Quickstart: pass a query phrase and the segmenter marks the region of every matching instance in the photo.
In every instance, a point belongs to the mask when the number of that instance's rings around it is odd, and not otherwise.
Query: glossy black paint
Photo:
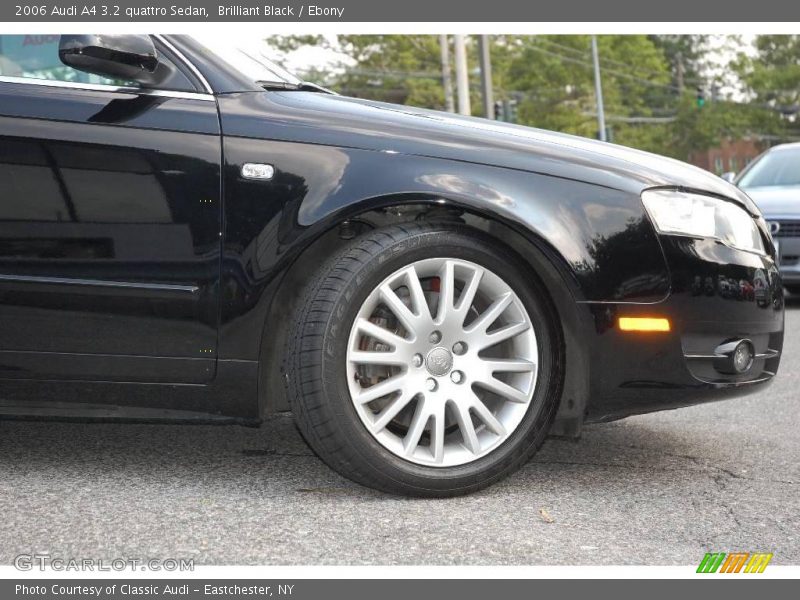
[[[655,306],[593,305],[593,311],[597,335],[593,348],[593,365],[597,374],[592,380],[591,401],[587,418],[591,420],[608,420],[638,412],[683,406],[702,400],[713,400],[745,394],[770,381],[778,369],[783,341],[784,319],[784,303],[781,279],[773,259],[735,250],[713,241],[676,237],[663,237],[662,242],[671,272],[672,289],[669,298]],[[757,353],[766,357],[756,359],[750,371],[743,375],[723,374],[714,368],[714,350],[723,343],[735,339],[751,339]],[[674,330],[668,334],[623,334],[616,327],[617,316],[648,316],[654,314],[670,318]]]
[[[710,174],[681,163],[616,146],[514,126],[316,93],[264,91],[220,68],[214,58],[195,52],[191,42],[178,36],[170,40],[190,58],[216,92],[213,100],[165,97],[145,93],[83,91],[0,83],[0,162],[6,170],[31,164],[51,178],[68,159],[90,179],[93,172],[137,173],[130,190],[96,180],[109,216],[102,222],[85,223],[67,210],[59,221],[42,222],[37,216],[0,218],[0,301],[0,322],[13,328],[2,339],[2,395],[13,403],[0,412],[21,413],[32,400],[51,393],[62,403],[53,414],[79,410],[73,402],[91,403],[106,417],[111,405],[257,419],[266,411],[286,408],[279,366],[284,338],[291,331],[288,316],[301,288],[350,231],[411,219],[449,219],[483,229],[514,249],[544,283],[560,315],[566,343],[566,387],[557,432],[576,433],[584,419],[600,420],[743,393],[772,378],[780,356],[760,360],[752,376],[728,377],[713,373],[701,357],[729,338],[748,337],[760,351],[782,349],[783,299],[773,259],[736,251],[714,242],[657,235],[639,200],[643,189],[666,186],[703,192],[736,201],[755,215],[758,211],[744,193]],[[127,259],[116,255],[130,229],[123,198],[148,197],[147,184],[163,193],[163,219],[138,224]],[[618,315],[669,315],[675,327],[669,334],[623,334],[615,328]],[[239,174],[245,161],[273,164],[276,175],[269,181],[246,180]],[[23,382],[22,378],[75,379],[81,382]],[[15,207],[34,195],[34,187],[15,197]],[[59,158],[59,145],[69,145],[68,158]],[[65,198],[64,185],[52,197]]]
[[[216,107],[213,102],[110,92],[0,83],[0,167],[4,183],[0,230],[0,378],[62,378],[201,383],[214,378],[217,328],[221,220],[220,179],[221,152]]]
[[[78,34],[74,35],[62,35],[59,44],[59,58],[65,64],[80,70],[104,76],[139,82],[145,84],[154,84],[162,79],[156,75],[159,66],[164,61],[159,61],[153,40],[148,35],[127,35]]]

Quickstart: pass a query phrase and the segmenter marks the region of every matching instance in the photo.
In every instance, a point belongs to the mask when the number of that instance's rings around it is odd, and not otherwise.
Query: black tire
[[[298,308],[293,335],[288,336],[285,363],[287,391],[298,427],[313,450],[333,469],[355,482],[389,493],[427,497],[444,497],[470,493],[497,482],[525,464],[543,443],[556,413],[561,394],[563,374],[563,344],[556,312],[536,276],[520,257],[483,233],[450,224],[405,224],[372,231],[357,239],[320,269]],[[537,332],[540,368],[531,406],[520,424],[511,436],[492,452],[470,463],[452,467],[429,467],[407,461],[391,453],[376,441],[361,422],[353,405],[348,391],[345,358],[349,332],[359,308],[371,290],[390,274],[409,263],[429,257],[451,257],[469,260],[490,269],[510,284],[525,306]]]

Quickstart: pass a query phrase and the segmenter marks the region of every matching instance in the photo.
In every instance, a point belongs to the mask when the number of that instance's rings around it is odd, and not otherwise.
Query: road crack
[[[797,485],[797,481],[768,478],[756,478],[747,476],[727,468],[709,463],[705,458],[696,456],[667,453],[662,455],[689,460],[697,465],[702,472],[712,469],[729,478],[747,481],[788,485]],[[559,464],[577,466],[584,466],[607,467],[627,469],[640,469],[653,470],[654,464],[640,465],[636,464],[592,461],[571,461],[540,458],[534,458],[528,465],[543,464]],[[662,465],[661,470],[668,471],[680,470]],[[710,473],[706,473],[710,478],[715,476]]]

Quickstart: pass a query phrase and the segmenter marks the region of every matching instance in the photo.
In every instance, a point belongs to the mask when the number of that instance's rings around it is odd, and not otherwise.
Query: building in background
[[[723,140],[719,146],[702,151],[695,151],[690,154],[688,162],[719,175],[728,172],[739,172],[770,145],[767,141],[755,136],[748,136],[736,140],[730,139]]]

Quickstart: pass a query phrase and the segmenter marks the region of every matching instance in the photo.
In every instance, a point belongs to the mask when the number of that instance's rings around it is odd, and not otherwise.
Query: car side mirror
[[[736,176],[736,172],[724,172],[720,177],[724,180],[730,183],[734,182]]]
[[[66,65],[82,71],[111,78],[137,82],[146,85],[156,83],[159,62],[156,49],[150,37],[146,35],[61,35],[59,47],[59,59]]]

